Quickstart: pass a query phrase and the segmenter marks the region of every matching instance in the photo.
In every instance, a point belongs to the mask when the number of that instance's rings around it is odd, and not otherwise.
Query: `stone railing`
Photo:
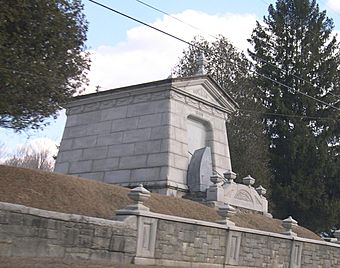
[[[255,179],[249,175],[242,179],[243,184],[234,182],[236,175],[233,171],[228,171],[223,174],[224,178],[219,177],[221,176],[215,175],[211,176],[211,181],[213,184],[207,190],[207,202],[217,207],[222,206],[226,203],[231,205],[237,207],[260,212],[268,216],[272,217],[268,212],[268,202],[264,195],[266,194],[266,189],[261,186],[254,188]]]
[[[78,258],[92,260],[98,260],[123,264],[132,263],[149,265],[189,267],[334,267],[340,267],[340,244],[301,238],[292,232],[292,228],[296,223],[292,218],[288,218],[282,222],[285,229],[283,234],[273,233],[239,227],[230,221],[230,215],[235,213],[231,205],[220,207],[219,214],[222,218],[216,223],[153,213],[143,203],[151,194],[141,185],[131,191],[129,195],[134,202],[127,207],[117,211],[114,220],[107,220],[83,216],[46,211],[8,203],[0,203],[0,256],[50,257],[59,258]]]

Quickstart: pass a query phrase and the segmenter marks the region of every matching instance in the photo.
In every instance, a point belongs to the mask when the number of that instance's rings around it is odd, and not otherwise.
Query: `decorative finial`
[[[232,216],[236,213],[236,209],[232,206],[227,203],[223,206],[219,207],[217,212],[219,216],[221,216],[222,219],[218,220],[217,223],[224,224],[228,226],[235,226],[235,223],[230,220],[231,216]]]
[[[150,192],[146,189],[144,188],[142,184],[138,184],[140,185],[138,187],[134,188],[128,193],[128,197],[135,202],[134,203],[134,204],[128,206],[126,209],[133,210],[142,210],[147,211],[151,210],[142,203],[150,198]]]
[[[197,75],[205,75],[207,74],[207,70],[205,68],[206,64],[207,66],[207,61],[205,57],[204,52],[201,52],[197,60],[198,68]]]
[[[284,226],[285,232],[284,230],[283,234],[294,236],[297,236],[297,234],[292,231],[292,227],[295,226],[297,226],[297,221],[295,220],[290,216],[289,217],[283,220],[282,223],[283,228]]]
[[[267,191],[264,187],[263,188],[261,184],[260,186],[256,188],[257,193],[261,196],[265,195]]]
[[[244,184],[250,187],[255,183],[255,179],[253,178],[249,175],[244,178],[242,180]]]
[[[233,171],[229,170],[223,173],[225,179],[230,183],[231,183],[235,180],[237,175]]]

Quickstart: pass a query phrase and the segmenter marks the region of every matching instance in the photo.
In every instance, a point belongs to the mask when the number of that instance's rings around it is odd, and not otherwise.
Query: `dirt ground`
[[[95,181],[57,173],[46,172],[30,169],[12,167],[8,166],[0,165],[0,201],[19,204],[42,209],[60,212],[77,214],[108,219],[112,218],[116,210],[125,207],[132,202],[127,195],[129,189],[122,187]],[[199,203],[184,199],[156,194],[152,194],[150,199],[144,203],[153,212],[206,221],[215,222],[219,217],[214,209]],[[281,220],[272,219],[259,214],[247,213],[242,210],[235,214],[231,220],[238,226],[272,232],[280,233],[284,230],[281,226]],[[299,226],[293,229],[300,237],[315,239],[321,239],[317,235],[305,228]]]

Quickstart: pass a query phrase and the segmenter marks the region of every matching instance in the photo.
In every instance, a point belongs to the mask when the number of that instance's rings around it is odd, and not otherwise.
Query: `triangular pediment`
[[[216,106],[220,108],[229,112],[233,112],[237,110],[238,105],[213,79],[208,76],[201,76],[197,77],[193,77],[183,78],[176,79],[173,84],[174,88],[195,99],[207,104],[207,103],[216,107]]]

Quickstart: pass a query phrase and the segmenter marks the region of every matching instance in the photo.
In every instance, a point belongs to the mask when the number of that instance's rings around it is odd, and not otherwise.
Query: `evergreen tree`
[[[33,1],[17,0],[0,0],[0,123],[0,127],[9,128],[20,130],[27,128],[38,128],[44,125],[44,118],[56,115],[57,110],[71,98],[87,81],[85,73],[89,69],[87,56],[84,51],[85,46],[87,23],[82,12],[83,8],[80,0],[37,0]]]
[[[315,231],[325,230],[340,222],[340,162],[339,158],[340,136],[339,106],[340,102],[340,71],[339,67],[340,59],[340,46],[335,36],[332,35],[333,23],[319,7],[315,0],[277,0],[275,7],[271,4],[268,10],[269,14],[264,19],[264,24],[258,22],[250,40],[254,50],[249,52],[255,63],[256,76],[255,81],[257,88],[262,94],[263,105],[267,109],[264,120],[267,135],[270,141],[270,154],[271,164],[274,174],[272,182],[272,199],[275,203],[276,209],[273,216],[283,218],[291,215],[303,225],[308,227]]]
[[[203,52],[207,62],[205,68],[208,74],[217,81],[222,88],[236,100],[241,109],[235,114],[231,115],[227,128],[233,171],[237,173],[239,180],[250,174],[256,179],[256,183],[261,184],[269,190],[270,171],[268,167],[268,163],[267,144],[261,119],[260,114],[262,108],[261,104],[256,102],[255,93],[249,74],[249,63],[244,55],[236,50],[225,37],[219,36],[214,42],[210,43],[203,39],[195,38],[189,48],[183,52],[183,55],[174,73],[180,76],[188,76],[196,74],[198,70],[198,60]]]

